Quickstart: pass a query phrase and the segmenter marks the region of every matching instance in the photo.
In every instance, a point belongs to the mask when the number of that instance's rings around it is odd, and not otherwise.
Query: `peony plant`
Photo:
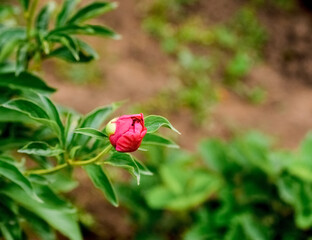
[[[141,161],[129,153],[138,150],[142,146],[151,144],[177,148],[175,143],[154,133],[162,126],[177,131],[165,117],[151,115],[144,118],[143,114],[125,115],[113,120],[105,127],[108,118],[120,105],[114,104],[97,108],[86,115],[82,115],[70,109],[57,105],[49,97],[56,89],[47,85],[38,73],[42,60],[54,57],[73,63],[88,62],[98,57],[93,48],[76,35],[87,35],[105,37],[116,39],[119,35],[105,26],[85,23],[90,19],[99,16],[116,7],[116,2],[92,2],[87,5],[77,7],[79,0],[64,0],[62,6],[56,8],[56,4],[51,1],[38,10],[38,0],[19,0],[25,19],[25,25],[17,25],[18,21],[14,17],[17,7],[9,4],[0,6],[0,22],[0,188],[0,239],[11,240],[26,240],[30,228],[39,239],[52,240],[57,238],[56,231],[71,240],[79,240],[83,239],[79,226],[79,217],[75,206],[63,197],[62,193],[72,190],[78,183],[73,177],[74,168],[80,167],[84,170],[96,188],[100,189],[108,201],[118,207],[118,200],[107,169],[108,165],[125,169],[131,173],[139,184],[141,175],[152,175]]]

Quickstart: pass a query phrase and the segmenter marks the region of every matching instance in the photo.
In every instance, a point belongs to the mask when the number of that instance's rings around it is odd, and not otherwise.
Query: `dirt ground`
[[[235,131],[251,129],[258,129],[275,136],[282,147],[295,148],[312,126],[312,18],[310,12],[302,9],[287,13],[269,9],[262,9],[259,13],[259,17],[268,30],[269,38],[265,51],[265,60],[252,70],[246,78],[246,83],[259,85],[265,88],[268,94],[266,102],[261,105],[254,105],[247,102],[230,92],[215,108],[210,121],[206,123],[204,129],[195,126],[188,111],[182,111],[172,116],[165,116],[183,133],[177,140],[182,148],[195,149],[196,143],[202,138],[216,136],[227,138]],[[101,84],[85,85],[74,85],[57,78],[53,71],[56,71],[52,63],[46,67],[49,72],[47,76],[49,84],[59,89],[53,97],[55,101],[85,113],[98,106],[108,104],[114,101],[128,100],[128,104],[121,111],[126,114],[127,106],[133,103],[144,102],[154,96],[169,83],[169,74],[167,66],[171,61],[160,49],[159,44],[142,30],[140,26],[141,16],[136,6],[136,0],[123,1],[119,0],[119,8],[101,19],[124,37],[120,41],[96,39],[92,40],[101,56],[99,63],[101,73],[103,77]],[[94,215],[98,222],[100,239],[129,239],[133,230],[122,208],[117,209],[108,205],[99,193],[87,190],[92,188],[87,181],[82,181],[81,186],[72,193],[76,196],[82,193],[86,193],[84,197],[80,197],[78,202]],[[241,4],[246,2],[242,0],[201,0],[198,7],[200,15],[210,22],[216,22],[223,21],[232,16]],[[78,172],[79,177],[83,180],[85,176]],[[97,239],[94,235],[91,239]]]

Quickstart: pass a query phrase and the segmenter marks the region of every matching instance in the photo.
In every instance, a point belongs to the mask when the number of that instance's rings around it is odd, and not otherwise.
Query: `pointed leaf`
[[[14,51],[21,41],[25,40],[26,36],[26,32],[24,28],[4,28],[0,30],[0,62],[2,62],[6,60]]]
[[[116,39],[120,39],[120,36],[110,29],[106,27],[97,25],[81,25],[83,26],[77,25],[66,25],[68,26],[61,27],[51,31],[48,37],[49,37],[56,34],[68,34],[91,35],[104,37]]]
[[[81,23],[89,19],[94,18],[104,13],[114,9],[118,6],[117,3],[113,2],[94,2],[90,4],[80,9],[80,10],[67,22],[71,24],[76,23]]]
[[[48,39],[51,40],[49,41],[61,43],[64,47],[59,48],[57,49],[53,51],[47,56],[55,56],[57,50],[60,52],[60,50],[59,49],[64,49],[63,52],[66,48],[69,51],[76,61],[79,61],[80,59],[79,54],[80,48],[79,50],[79,45],[77,39],[68,35],[64,34],[59,34],[61,35],[54,35]],[[65,49],[64,48],[65,46]]]
[[[41,93],[51,93],[55,91],[55,89],[48,86],[46,84],[43,80],[36,76],[27,72],[22,72],[19,76],[15,76],[15,73],[4,73],[0,74],[0,86],[7,87],[14,89],[27,90],[34,90]]]
[[[47,188],[43,188],[39,190],[40,194],[39,197],[44,200],[41,204],[35,201],[27,195],[26,195],[24,191],[16,186],[11,184],[6,185],[1,187],[0,192],[11,198],[20,205],[38,216],[43,219],[53,227],[69,238],[71,240],[82,240],[82,238],[77,220],[76,212],[72,209],[67,206],[69,205],[64,205],[65,201],[56,201],[55,198],[51,191],[47,191]]]
[[[151,115],[144,118],[145,125],[148,133],[153,133],[157,131],[160,127],[165,127],[170,129],[174,131],[179,134],[180,134],[180,132],[172,126],[172,124],[165,118],[161,116],[153,115]]]
[[[107,139],[107,135],[100,131],[96,129],[92,128],[79,128],[75,130],[75,134],[76,133],[88,136],[102,140],[105,139]]]
[[[106,106],[95,110],[88,114],[83,120],[79,126],[79,128],[87,128],[85,127],[91,128],[98,129],[101,125],[106,119],[116,108],[116,107],[113,103],[112,105]],[[76,145],[80,145],[84,146],[90,139],[90,137],[79,134],[81,135],[77,135],[76,133],[75,139],[75,141],[74,139]]]
[[[14,99],[2,105],[3,107],[20,112],[24,114],[35,121],[42,124],[49,126],[54,130],[57,135],[58,136],[62,135],[61,134],[60,130],[56,122],[50,119],[47,113],[38,105],[28,100],[22,99]]]
[[[38,197],[36,195],[30,182],[19,170],[14,164],[2,158],[0,158],[0,176],[2,176],[8,179],[17,185],[30,196],[38,201]]]
[[[64,44],[65,46],[56,49],[49,54],[48,57],[57,57],[69,62],[81,62],[79,63],[89,62],[93,60],[98,58],[98,55],[94,49],[86,43],[82,41],[77,39],[78,48],[76,53],[72,52],[75,50],[70,47]]]
[[[19,212],[27,221],[27,222],[35,233],[41,237],[41,239],[48,240],[56,240],[56,235],[49,225],[42,219],[31,212],[23,208],[22,207],[19,211]]]
[[[144,137],[142,143],[142,145],[154,145],[167,147],[172,148],[179,148],[179,146],[172,141],[155,134],[147,133]]]
[[[153,175],[153,173],[140,161],[136,159],[134,159],[135,162],[139,169],[140,173],[140,174],[145,175]]]
[[[35,22],[35,25],[37,29],[42,30],[47,30],[49,25],[49,21],[51,16],[51,14],[55,8],[55,2],[50,2],[42,8],[39,13]]]
[[[61,10],[57,17],[56,23],[56,27],[60,27],[66,24],[67,21],[70,15],[72,15],[72,13],[74,9],[80,0],[65,0]]]
[[[32,155],[44,156],[49,157],[53,156],[57,156],[64,152],[64,150],[57,148],[51,146],[44,142],[36,141],[34,141],[29,143],[22,148],[17,151],[20,153],[24,153]]]
[[[101,166],[93,164],[90,164],[83,167],[86,171],[89,177],[93,183],[95,187],[101,190],[104,194],[109,202],[113,205],[117,207],[118,205],[118,200],[112,185],[109,179],[106,174],[103,170]]]
[[[42,103],[43,107],[47,113],[50,119],[51,119],[56,122],[60,135],[59,134],[60,142],[65,142],[64,135],[64,127],[60,118],[60,114],[59,114],[58,110],[51,100],[47,97],[40,94],[38,94],[39,97]]]
[[[138,185],[139,185],[140,181],[140,171],[136,163],[130,154],[117,152],[115,152],[103,163],[118,167],[124,168],[128,170],[132,175],[136,177]]]
[[[28,66],[28,52],[29,46],[26,42],[25,44],[19,46],[19,48],[17,52],[16,63],[16,70],[15,72],[16,76],[19,76],[21,72],[26,71]]]

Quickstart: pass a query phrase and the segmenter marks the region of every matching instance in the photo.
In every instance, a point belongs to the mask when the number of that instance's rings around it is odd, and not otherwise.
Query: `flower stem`
[[[40,175],[53,173],[58,171],[70,165],[67,163],[63,163],[65,164],[61,164],[52,168],[46,169],[31,170],[27,171],[24,173],[25,175],[36,174]]]
[[[73,161],[71,160],[69,161],[70,165],[75,166],[81,166],[86,165],[97,162],[100,158],[111,150],[112,146],[113,145],[108,145],[105,149],[96,156],[95,157],[88,160],[82,161]]]
[[[86,165],[97,162],[97,161],[111,150],[112,146],[110,145],[109,145],[101,152],[96,156],[95,157],[88,160],[83,161],[79,161],[69,160],[65,163],[58,165],[52,168],[46,169],[41,169],[29,170],[24,173],[25,175],[36,174],[41,175],[53,173],[70,166],[81,166]]]

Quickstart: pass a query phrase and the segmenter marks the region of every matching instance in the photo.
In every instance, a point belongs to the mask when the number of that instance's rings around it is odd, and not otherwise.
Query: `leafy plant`
[[[136,239],[169,239],[173,232],[176,239],[194,240],[201,239],[266,239],[310,239],[312,235],[310,229],[312,225],[311,196],[311,153],[312,135],[308,134],[301,144],[297,151],[289,151],[273,148],[271,139],[257,132],[251,132],[226,142],[216,139],[208,139],[200,143],[198,153],[191,154],[180,151],[169,151],[156,147],[147,154],[149,168],[155,172],[155,177],[148,182],[144,182],[142,188],[131,191],[127,185],[119,187],[121,194],[122,203],[132,212],[136,222],[140,223]],[[152,215],[157,217],[147,218]]]
[[[62,193],[72,190],[77,184],[72,175],[75,167],[82,167],[96,188],[102,191],[107,200],[114,206],[118,206],[118,199],[109,176],[105,170],[107,165],[111,165],[128,170],[136,179],[139,184],[141,175],[148,175],[152,174],[142,163],[129,153],[122,153],[114,150],[103,127],[108,118],[120,104],[114,104],[97,108],[84,116],[72,110],[56,105],[48,96],[57,90],[49,86],[32,70],[37,70],[43,60],[52,57],[60,58],[73,63],[88,62],[96,58],[97,53],[86,43],[75,35],[88,35],[106,37],[117,39],[118,35],[107,27],[100,25],[87,24],[86,21],[115,8],[117,3],[109,2],[94,2],[76,9],[77,0],[65,0],[62,6],[56,14],[56,20],[53,20],[55,3],[51,1],[45,5],[37,12],[38,0],[19,0],[24,12],[26,26],[10,26],[9,21],[3,21],[0,26],[0,146],[0,237],[9,240],[17,240],[26,239],[30,228],[40,239],[51,240],[56,239],[55,230],[71,240],[78,240],[83,238],[80,231],[76,207],[63,197]],[[148,116],[144,119],[147,130],[146,138],[142,141],[146,145],[158,145],[172,147],[178,147],[173,142],[153,133],[162,126],[175,130],[168,120],[159,116]],[[1,7],[1,16],[10,17],[10,7],[6,6],[5,11]]]

